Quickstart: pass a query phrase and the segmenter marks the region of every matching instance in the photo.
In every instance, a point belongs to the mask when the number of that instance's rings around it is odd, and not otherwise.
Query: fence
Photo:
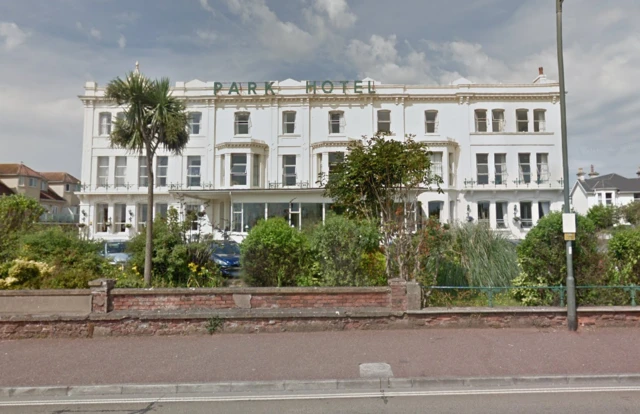
[[[482,306],[494,307],[499,306],[557,306],[564,307],[566,303],[566,286],[517,286],[483,287],[431,286],[422,286],[423,307]],[[636,306],[636,296],[640,286],[630,285],[632,286],[576,286],[576,298],[578,306]]]

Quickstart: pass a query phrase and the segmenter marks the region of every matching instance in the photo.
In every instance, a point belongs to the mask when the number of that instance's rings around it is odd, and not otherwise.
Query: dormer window
[[[235,112],[235,118],[234,127],[235,135],[249,135],[250,127],[250,112]]]

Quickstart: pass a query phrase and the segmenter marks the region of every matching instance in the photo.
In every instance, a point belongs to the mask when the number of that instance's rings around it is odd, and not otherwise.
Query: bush
[[[298,278],[308,273],[309,265],[309,250],[307,241],[301,232],[289,226],[283,218],[271,218],[265,221],[259,221],[257,225],[253,227],[241,245],[241,262],[244,272],[245,282],[250,286],[259,286],[263,287],[276,286],[294,286]]]
[[[586,217],[593,222],[596,230],[603,230],[608,229],[612,227],[618,222],[620,217],[619,212],[617,207],[613,206],[599,205],[595,205],[588,210]]]
[[[0,262],[5,262],[16,258],[16,251],[18,247],[18,240],[21,235],[32,229],[39,218],[45,211],[43,207],[35,200],[20,194],[7,196],[0,196]]]
[[[524,284],[530,283],[532,284],[543,283],[549,286],[558,286],[564,283],[566,275],[566,243],[564,239],[562,221],[562,212],[553,212],[541,219],[535,227],[531,229],[517,250],[520,263],[525,276]],[[602,275],[599,271],[601,256],[597,250],[597,238],[595,226],[591,220],[581,215],[577,215],[577,227],[576,240],[573,244],[573,266],[577,284],[602,284]]]
[[[50,276],[54,269],[53,267],[48,265],[45,263],[31,260],[15,259],[9,267],[7,277],[2,282],[0,288],[9,289],[36,289],[40,288],[42,279]]]
[[[614,233],[608,244],[608,255],[610,262],[611,269],[612,283],[619,285],[640,284],[640,229],[626,229]]]
[[[635,226],[640,225],[640,202],[636,201],[628,204],[624,206],[620,209],[621,216],[629,223]]]
[[[376,258],[366,256],[379,251],[380,236],[376,224],[364,221],[351,220],[344,216],[332,215],[326,219],[324,225],[320,225],[314,228],[309,237],[312,257],[318,264],[317,268],[318,276],[323,286],[366,286],[371,284],[371,279],[376,280],[380,275],[375,275],[377,265]],[[369,272],[375,273],[371,276]]]

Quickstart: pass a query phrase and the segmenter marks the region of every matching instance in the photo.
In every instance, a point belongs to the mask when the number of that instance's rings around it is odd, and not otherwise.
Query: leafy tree
[[[288,224],[283,218],[271,218],[267,220],[261,220],[251,230],[241,245],[241,263],[243,268],[245,280],[249,286],[270,287],[295,286],[297,278],[306,273],[308,269],[309,251],[308,242],[302,233]]]
[[[348,216],[368,219],[381,223],[382,232],[387,262],[386,267],[387,276],[392,278],[393,263],[415,254],[421,246],[415,244],[412,235],[418,225],[417,212],[420,207],[417,198],[418,193],[429,190],[434,183],[441,193],[439,186],[443,179],[431,172],[430,152],[425,143],[415,141],[413,135],[407,135],[403,141],[389,138],[383,133],[379,133],[370,138],[363,137],[363,141],[356,141],[349,146],[343,162],[337,165],[329,176],[324,195],[335,200],[336,204],[345,208],[345,212]],[[411,266],[398,265],[399,278],[414,279],[416,275],[410,272]]]
[[[620,212],[623,218],[629,223],[636,226],[640,223],[640,202],[636,201],[628,204],[622,207]]]
[[[39,218],[45,211],[38,201],[20,194],[5,196],[0,196],[0,262],[8,260],[14,256],[17,246],[17,242],[20,235],[25,233],[32,229]]]
[[[616,206],[599,205],[595,205],[588,210],[586,217],[592,221],[596,228],[596,230],[603,230],[608,229],[614,226],[618,221],[620,217],[618,209]]]
[[[105,97],[125,107],[124,116],[115,120],[115,125],[110,137],[112,146],[123,148],[142,155],[146,157],[148,180],[148,189],[147,204],[150,210],[153,205],[153,192],[154,186],[153,159],[158,148],[162,148],[175,154],[180,154],[185,147],[189,139],[187,114],[183,102],[172,96],[169,79],[165,78],[153,81],[142,75],[137,70],[128,74],[125,79],[117,78],[111,81],[106,88]],[[152,272],[153,236],[153,226],[152,215],[148,213],[146,227],[146,244],[144,270],[144,280],[146,285],[150,285]]]
[[[614,233],[608,243],[608,252],[614,280],[613,283],[622,285],[635,284],[640,284],[640,229],[629,228]]]

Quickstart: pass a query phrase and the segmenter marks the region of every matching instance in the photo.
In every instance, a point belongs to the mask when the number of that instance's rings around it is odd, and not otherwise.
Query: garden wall
[[[89,289],[81,290],[0,290],[0,314],[85,314],[91,312],[91,293]]]

